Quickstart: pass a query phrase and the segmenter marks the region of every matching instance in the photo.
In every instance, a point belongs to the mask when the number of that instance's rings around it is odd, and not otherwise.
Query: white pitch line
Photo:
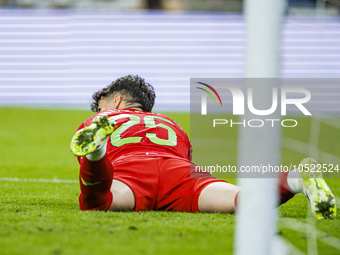
[[[60,179],[56,178],[56,177],[52,179],[32,178],[16,178],[4,177],[0,177],[0,181],[15,182],[25,182],[42,183],[76,183],[80,182],[78,180],[74,180]]]
[[[282,227],[286,228],[305,234],[309,224],[293,219],[289,218],[283,218],[285,219],[280,219],[280,220]],[[325,244],[334,248],[340,250],[340,239],[320,230],[316,229],[317,240],[324,243]]]

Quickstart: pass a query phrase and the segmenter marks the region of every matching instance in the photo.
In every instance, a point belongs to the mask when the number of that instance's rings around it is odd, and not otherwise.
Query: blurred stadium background
[[[156,88],[157,96],[155,111],[189,111],[189,86],[191,77],[244,77],[245,61],[245,21],[242,11],[242,1],[212,0],[208,1],[196,0],[179,1],[175,0],[131,0],[127,1],[59,0],[42,1],[34,0],[2,0],[0,12],[0,105],[89,109],[89,104],[92,93],[119,77],[129,74],[137,74],[143,77]],[[282,59],[281,70],[281,77],[320,78],[334,78],[340,75],[340,35],[339,0],[326,1],[289,1],[283,26],[281,52]],[[326,90],[322,88],[323,96],[332,99],[335,107],[340,105],[338,88],[334,87]],[[320,107],[320,102],[315,101],[314,109]]]

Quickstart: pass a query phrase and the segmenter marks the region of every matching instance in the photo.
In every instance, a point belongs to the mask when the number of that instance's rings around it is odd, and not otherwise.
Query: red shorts
[[[190,212],[198,212],[198,198],[202,190],[209,184],[215,182],[226,182],[212,177],[208,172],[194,173],[195,165],[184,159],[176,158],[152,157],[129,157],[113,163],[114,176],[113,178],[127,184],[133,192],[135,197],[135,211],[146,210],[166,210]]]

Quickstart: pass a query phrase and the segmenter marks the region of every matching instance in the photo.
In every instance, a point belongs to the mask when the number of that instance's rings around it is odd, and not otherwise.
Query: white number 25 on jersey
[[[114,116],[108,118],[116,125],[118,119],[124,118],[128,118],[129,120],[120,125],[111,135],[111,144],[116,147],[119,147],[126,144],[137,143],[141,141],[144,137],[128,137],[122,138],[121,135],[123,132],[137,124],[140,123],[141,119],[139,116],[128,114],[122,114]],[[168,134],[168,139],[164,139],[157,137],[157,133],[146,133],[146,137],[153,143],[158,145],[169,146],[177,146],[177,137],[176,133],[172,127],[163,123],[156,123],[156,119],[162,120],[174,126],[175,126],[171,121],[162,117],[158,116],[144,116],[144,122],[146,128],[153,128],[158,127],[166,129]]]

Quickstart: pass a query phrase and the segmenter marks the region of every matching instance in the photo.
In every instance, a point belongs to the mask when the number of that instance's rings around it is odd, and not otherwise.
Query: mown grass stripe
[[[300,250],[286,239],[284,239],[284,241],[289,250],[291,255],[306,255],[305,253]]]

